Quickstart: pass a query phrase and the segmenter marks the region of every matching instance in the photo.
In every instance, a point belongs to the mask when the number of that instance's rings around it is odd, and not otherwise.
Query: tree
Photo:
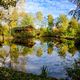
[[[21,26],[23,26],[24,27],[28,25],[32,25],[33,27],[34,23],[33,19],[34,21],[34,19],[32,15],[26,14],[28,15],[24,16],[23,21],[22,19]]]
[[[74,18],[72,18],[69,23],[69,25],[67,30],[68,32],[67,31],[68,35],[69,36],[75,36],[78,29],[78,21]]]
[[[37,12],[36,16],[39,21],[42,21],[43,19],[43,15],[41,11]]]
[[[41,11],[39,11],[36,13],[36,17],[38,21],[38,25],[41,27],[42,27],[43,15]]]
[[[11,5],[12,7],[16,7],[16,4],[18,2],[18,0],[0,0],[0,6],[4,7],[4,9],[7,9],[8,10],[7,18],[4,18],[4,20],[8,22],[9,25],[9,28],[10,30],[9,30],[11,35],[11,25],[10,24],[12,20],[10,19],[9,9]],[[13,17],[15,18],[16,16],[15,15]],[[14,17],[15,16],[15,17]]]
[[[48,24],[50,27],[50,29],[53,25],[53,20],[54,20],[52,15],[50,13],[48,16]]]
[[[76,4],[77,8],[76,6],[76,9],[70,11],[69,14],[73,16],[71,17],[78,19],[76,20],[80,20],[80,0],[68,0],[71,2],[75,4]]]
[[[10,16],[10,20],[9,24],[12,28],[17,26],[18,14],[17,9],[16,11],[15,7],[11,15]]]
[[[66,15],[63,14],[59,16],[57,20],[57,26],[61,35],[67,34],[66,33],[66,31],[68,27],[68,23],[69,23],[68,19]]]
[[[72,29],[77,29],[78,27],[78,21],[74,18],[73,17],[69,23],[70,27],[74,28]]]

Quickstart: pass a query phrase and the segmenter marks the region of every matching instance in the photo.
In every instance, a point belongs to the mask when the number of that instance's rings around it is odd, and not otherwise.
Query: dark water
[[[79,49],[76,48],[73,40],[64,40],[49,38],[39,38],[41,39],[29,38],[31,39],[18,40],[20,39],[15,39],[10,42],[9,40],[4,42],[0,48],[0,66],[6,67],[10,67],[17,70],[29,73],[37,74],[37,75],[41,74],[43,66],[47,68],[46,69],[48,74],[48,76],[58,78],[58,79],[61,78],[66,78],[67,76],[66,68],[71,67],[72,67],[74,62],[80,58],[80,54]]]

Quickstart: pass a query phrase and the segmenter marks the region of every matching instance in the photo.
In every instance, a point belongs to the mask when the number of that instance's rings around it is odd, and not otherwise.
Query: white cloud
[[[27,12],[31,12],[34,13],[38,11],[42,11],[44,15],[51,14],[55,17],[59,15],[60,14],[66,13],[67,14],[70,10],[71,8],[75,8],[75,5],[71,3],[67,0],[27,0],[26,5],[26,10]]]

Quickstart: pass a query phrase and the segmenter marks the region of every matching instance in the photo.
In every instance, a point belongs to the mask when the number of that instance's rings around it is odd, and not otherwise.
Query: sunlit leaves
[[[13,28],[17,26],[17,21],[11,21],[10,24],[11,27]]]
[[[6,57],[6,52],[4,50],[0,50],[0,58],[4,58],[3,59]]]
[[[76,19],[72,18],[69,24],[69,26],[75,29],[79,28],[78,27],[78,21]]]
[[[28,14],[25,12],[20,12],[19,15],[19,17],[24,17]]]
[[[69,36],[75,36],[78,29],[78,23],[76,19],[72,18],[70,22],[69,23],[68,30],[67,28],[68,32],[67,31],[68,35]]]
[[[64,31],[67,29],[68,25],[68,20],[67,16],[62,14],[62,15],[59,16],[58,21],[58,27],[63,28],[63,32]]]
[[[41,11],[39,11],[39,13],[38,11],[36,15],[38,20],[41,21],[43,20],[43,15]]]
[[[21,26],[26,27],[24,26],[30,25],[34,25],[34,20],[33,22],[34,19],[32,15],[27,14],[26,17],[25,15],[22,21]]]
[[[50,13],[48,16],[48,25],[52,27],[53,25],[53,20],[54,20],[52,15]]]
[[[10,16],[10,20],[15,21],[18,19],[18,13],[16,9],[15,8]]]
[[[18,59],[19,53],[17,46],[14,44],[12,44],[11,47],[10,55],[12,60],[16,61],[17,57]]]

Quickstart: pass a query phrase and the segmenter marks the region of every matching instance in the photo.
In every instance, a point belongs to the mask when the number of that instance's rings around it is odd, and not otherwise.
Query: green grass
[[[28,74],[20,71],[14,71],[16,70],[6,68],[0,67],[0,80],[56,80],[58,79],[50,78],[45,76],[39,75]]]

